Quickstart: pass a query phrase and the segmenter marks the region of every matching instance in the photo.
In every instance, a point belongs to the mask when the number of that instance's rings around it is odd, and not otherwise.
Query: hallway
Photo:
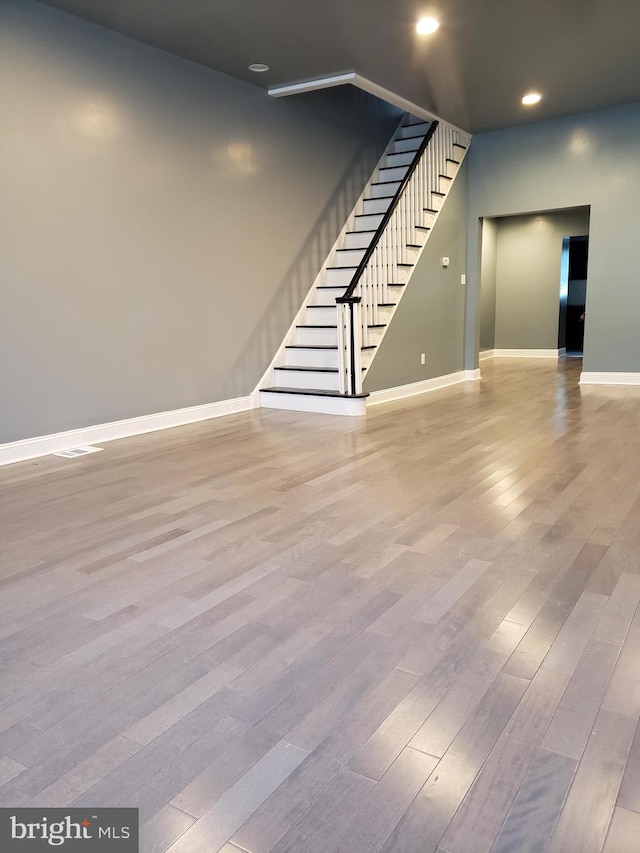
[[[640,831],[640,387],[578,387],[581,360],[494,359],[482,363],[483,380],[369,410],[365,419],[260,410],[106,444],[103,451],[75,460],[48,457],[0,468],[0,611],[0,806],[139,806],[142,851],[181,853],[490,853],[634,853]]]

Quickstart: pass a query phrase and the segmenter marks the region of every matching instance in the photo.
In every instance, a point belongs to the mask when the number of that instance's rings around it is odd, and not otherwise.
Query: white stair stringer
[[[254,401],[262,407],[346,415],[364,415],[366,411],[366,393],[341,393],[337,298],[344,295],[372,241],[430,127],[429,122],[415,121],[407,114],[399,126],[341,232],[273,360],[254,393]],[[470,138],[440,122],[420,160],[420,180],[429,185],[427,193],[420,195],[420,216],[413,216],[409,231],[403,218],[402,240],[393,244],[392,280],[377,288],[374,310],[364,310],[359,366],[364,377],[376,353],[426,243],[466,152]],[[377,252],[385,251],[389,243],[388,225],[382,233],[386,245],[376,247]],[[433,144],[439,135],[446,136],[447,146]],[[402,194],[409,192],[418,168]],[[455,156],[448,156],[454,138]]]

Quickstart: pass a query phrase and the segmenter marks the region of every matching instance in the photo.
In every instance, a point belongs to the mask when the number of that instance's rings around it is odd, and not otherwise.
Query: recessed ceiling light
[[[261,73],[265,72],[269,70],[269,66],[263,63],[255,63],[248,66],[249,70],[257,73]]]
[[[536,92],[532,92],[525,95],[522,99],[522,105],[533,105],[538,103],[541,99],[541,95]]]
[[[434,33],[439,28],[440,24],[436,19],[430,17],[426,17],[419,20],[416,26],[416,31],[421,35],[426,35]]]

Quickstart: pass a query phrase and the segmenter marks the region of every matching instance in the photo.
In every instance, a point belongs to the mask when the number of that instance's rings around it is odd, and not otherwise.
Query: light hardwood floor
[[[0,469],[2,552],[0,571],[0,806],[139,806],[143,851],[181,853],[445,853],[635,853],[640,843],[640,388],[578,388],[579,360],[483,362],[483,381],[372,409],[364,421],[277,411],[258,411],[105,445],[103,452],[75,460],[50,457]]]

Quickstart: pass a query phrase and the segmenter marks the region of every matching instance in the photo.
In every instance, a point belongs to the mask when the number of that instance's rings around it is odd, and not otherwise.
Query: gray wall
[[[587,208],[570,211],[502,218],[497,220],[497,240],[495,290],[495,349],[558,349],[561,265],[563,237],[589,234],[589,213]]]
[[[465,272],[467,190],[468,174],[466,160],[456,179],[393,319],[365,380],[364,389],[369,392],[428,379],[458,371],[463,368],[463,343],[465,288],[460,283],[460,275]],[[450,257],[450,266],[444,270],[440,262],[443,256]],[[420,355],[423,351],[426,356],[425,366],[420,365]]]
[[[638,251],[640,227],[640,103],[508,130],[476,135],[470,150],[469,263],[465,360],[468,367],[476,365],[480,333],[478,218],[588,205],[591,209],[590,225],[589,280],[585,329],[584,370],[589,371],[640,371],[640,267]]]
[[[497,253],[497,220],[485,218],[482,223],[482,247],[481,270],[480,274],[481,280],[480,330],[479,345],[480,350],[489,350],[495,348],[496,308],[496,275]]]
[[[355,89],[345,88],[288,99],[272,100],[261,90],[26,0],[0,4],[0,443],[8,441],[248,394],[259,380],[397,122],[399,114]]]

